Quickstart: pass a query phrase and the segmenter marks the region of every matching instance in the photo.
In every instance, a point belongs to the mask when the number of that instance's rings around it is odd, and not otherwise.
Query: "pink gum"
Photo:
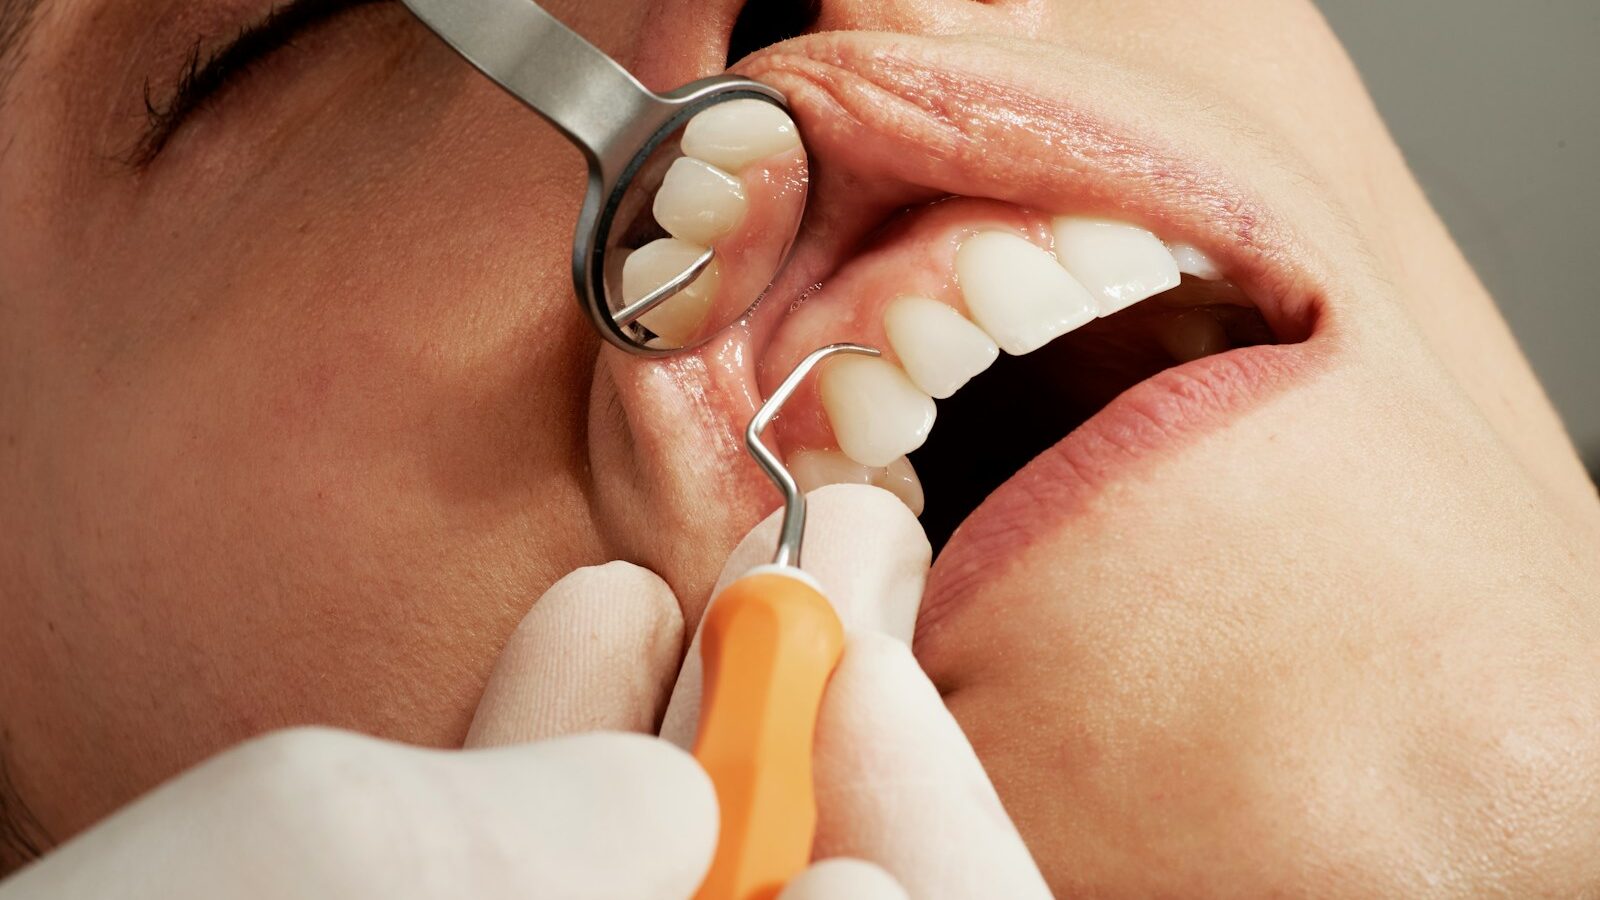
[[[830,343],[854,342],[880,349],[886,361],[899,362],[886,337],[882,321],[885,308],[896,298],[913,294],[946,303],[970,319],[954,268],[956,251],[967,238],[981,231],[1009,231],[1053,253],[1049,215],[997,201],[957,197],[928,206],[899,221],[867,251],[853,259],[803,299],[778,328],[758,364],[758,383],[764,397],[811,351]],[[838,447],[821,401],[815,374],[795,393],[774,425],[784,452]]]
[[[718,332],[743,313],[767,286],[786,254],[806,201],[808,182],[807,157],[802,147],[752,163],[735,173],[744,185],[747,203],[744,219],[732,233],[712,243],[720,275],[719,286],[696,341]]]

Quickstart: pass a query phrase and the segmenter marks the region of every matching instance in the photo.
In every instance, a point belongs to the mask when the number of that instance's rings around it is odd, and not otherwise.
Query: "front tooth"
[[[910,461],[903,456],[893,462],[885,469],[872,470],[874,474],[872,483],[893,493],[910,509],[914,516],[920,516],[925,509],[925,495],[921,484]]]
[[[744,188],[739,179],[703,161],[689,157],[679,157],[670,167],[654,199],[653,210],[657,222],[672,236],[684,241],[705,246],[732,231],[744,217],[747,205]]]
[[[1168,247],[1181,273],[1190,275],[1205,281],[1216,281],[1222,278],[1222,271],[1205,253],[1192,245],[1184,243],[1174,243]]]
[[[841,450],[852,459],[866,466],[884,467],[917,448],[924,442],[934,422],[936,411],[933,399],[918,389],[900,368],[880,358],[866,357],[840,357],[828,362],[819,379],[821,398]]]
[[[1062,216],[1052,221],[1056,253],[1063,266],[1097,298],[1100,316],[1110,315],[1139,301],[1177,286],[1181,278],[1176,262],[1164,244],[1152,233],[1136,226],[1104,220]]]
[[[1013,355],[1025,354],[1096,317],[1097,301],[1049,253],[1012,233],[984,231],[967,239],[957,251],[955,266],[965,301],[978,325],[1006,352]]]
[[[682,346],[692,341],[703,323],[719,282],[719,265],[714,259],[704,272],[683,290],[639,318],[638,322],[657,334],[670,346]],[[671,238],[655,240],[630,253],[622,265],[622,289],[625,305],[634,303],[687,269],[705,252],[706,248]]]
[[[797,128],[786,112],[771,103],[748,98],[718,104],[695,115],[688,124],[679,144],[683,153],[712,164],[728,172],[738,172],[750,163],[799,147],[801,143]]]
[[[886,308],[883,321],[888,341],[908,375],[920,390],[938,399],[948,398],[974,376],[988,368],[998,357],[998,347],[989,336],[950,306],[925,297],[904,296],[896,299]]]
[[[803,450],[791,454],[784,462],[802,492],[806,493],[829,484],[872,484],[882,471],[856,462],[841,452],[833,450]]]

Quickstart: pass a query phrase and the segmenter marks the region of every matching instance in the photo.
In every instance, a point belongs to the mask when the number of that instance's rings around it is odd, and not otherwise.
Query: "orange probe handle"
[[[776,896],[786,882],[809,865],[817,817],[812,762],[816,722],[824,688],[843,651],[843,625],[827,600],[803,577],[759,570],[732,583],[714,603],[703,627],[701,649],[704,675],[701,713],[694,754],[715,785],[721,816],[719,839],[713,863],[697,894],[697,900],[765,900]]]

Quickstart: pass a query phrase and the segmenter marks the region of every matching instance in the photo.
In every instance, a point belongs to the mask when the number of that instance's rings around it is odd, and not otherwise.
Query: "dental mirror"
[[[412,13],[475,67],[557,127],[587,157],[589,180],[574,239],[572,270],[577,296],[595,328],[608,342],[635,354],[662,356],[699,345],[740,319],[760,298],[786,260],[804,209],[808,172],[805,152],[781,92],[758,82],[732,76],[714,76],[661,95],[648,90],[626,70],[530,0],[402,0]]]

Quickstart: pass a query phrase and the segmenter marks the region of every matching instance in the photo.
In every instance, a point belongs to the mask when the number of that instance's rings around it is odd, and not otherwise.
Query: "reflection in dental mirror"
[[[764,99],[745,97],[714,105],[692,116],[677,136],[662,143],[641,168],[615,213],[607,244],[606,304],[615,324],[628,339],[651,351],[664,352],[697,346],[737,321],[759,300],[786,259],[803,214],[808,182],[807,158],[794,122],[782,108]]]

